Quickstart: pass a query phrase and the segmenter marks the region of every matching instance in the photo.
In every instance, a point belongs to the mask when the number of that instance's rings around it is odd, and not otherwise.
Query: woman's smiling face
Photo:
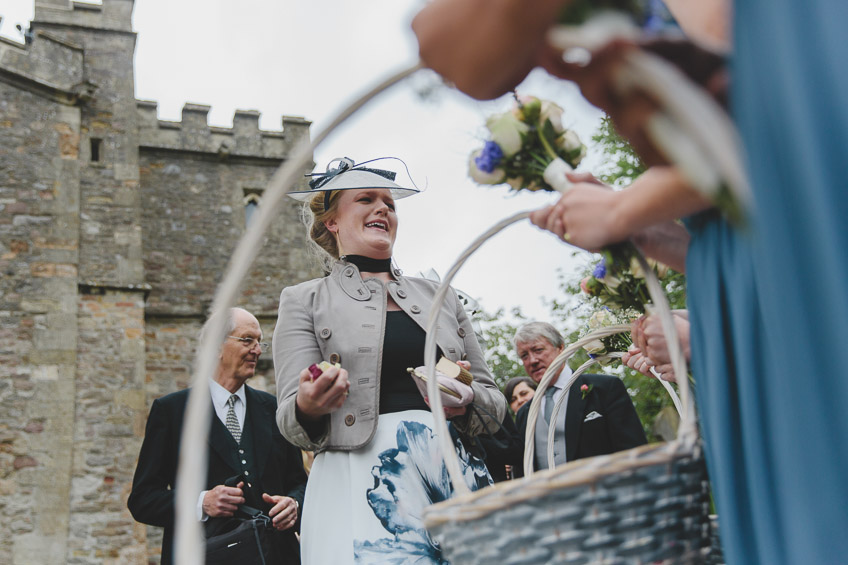
[[[337,235],[340,245],[340,254],[355,254],[377,259],[391,259],[393,246],[396,237],[398,221],[395,211],[395,204],[390,190],[386,189],[363,188],[343,190],[339,197],[336,217],[325,222],[327,229]]]

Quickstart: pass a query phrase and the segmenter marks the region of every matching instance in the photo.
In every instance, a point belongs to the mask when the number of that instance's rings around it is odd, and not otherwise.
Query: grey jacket
[[[387,302],[386,291],[402,309],[424,329],[438,285],[425,279],[404,277],[395,272],[394,280],[386,283],[374,278],[363,280],[355,265],[339,261],[327,277],[309,281],[284,289],[281,295],[278,320],[273,337],[273,354],[278,398],[277,421],[283,435],[294,444],[306,450],[355,450],[369,443],[376,430],[379,408],[380,378]],[[437,344],[449,359],[470,361],[473,376],[474,404],[483,408],[500,422],[506,411],[505,400],[493,381],[464,309],[454,293],[449,293],[441,309],[437,331]],[[348,371],[351,384],[350,393],[342,408],[325,418],[325,426],[319,437],[311,438],[296,419],[295,408],[300,372],[307,367],[322,360],[337,362]],[[484,414],[483,418],[463,416],[452,420],[459,429],[472,435],[497,430],[497,424]]]

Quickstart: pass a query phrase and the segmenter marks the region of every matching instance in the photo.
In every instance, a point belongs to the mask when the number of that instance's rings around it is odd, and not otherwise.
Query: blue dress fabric
[[[771,470],[764,462],[768,460],[764,439],[770,435],[767,412],[771,409],[762,403],[761,394],[764,387],[770,386],[768,373],[762,369],[764,341],[764,330],[754,280],[750,241],[745,234],[739,234],[714,212],[707,212],[686,221],[692,239],[687,257],[687,287],[690,315],[692,350],[692,369],[696,382],[696,397],[715,502],[717,507],[722,540],[728,563],[780,563],[771,559],[779,550],[765,535],[774,512]]]
[[[848,380],[842,356],[848,331],[848,187],[844,174],[848,165],[848,66],[844,60],[848,52],[848,3],[843,0],[737,0],[734,9],[734,53],[731,67],[733,115],[742,135],[755,202],[750,231],[738,234],[718,218],[700,217],[688,223],[694,235],[687,261],[693,344],[693,369],[727,563],[843,563],[848,555]]]

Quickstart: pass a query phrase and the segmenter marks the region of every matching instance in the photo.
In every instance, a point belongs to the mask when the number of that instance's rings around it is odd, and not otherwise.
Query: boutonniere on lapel
[[[591,392],[593,388],[593,385],[591,385],[583,384],[580,388],[582,399],[585,400],[586,398]]]

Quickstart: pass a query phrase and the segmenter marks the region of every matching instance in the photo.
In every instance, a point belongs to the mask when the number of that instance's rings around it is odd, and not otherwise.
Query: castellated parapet
[[[134,6],[134,0],[102,0],[102,4],[95,4],[83,2],[75,2],[71,0],[35,0],[35,8],[34,21],[52,24],[73,26],[104,31],[124,32],[135,35],[132,29],[131,20],[132,11]]]
[[[66,104],[77,104],[91,95],[94,89],[93,85],[84,79],[83,60],[83,48],[56,35],[43,31],[38,31],[33,33],[33,43],[29,46],[25,46],[0,36],[0,71],[8,82],[15,81],[24,87],[39,91],[43,94]]]
[[[232,128],[209,126],[208,121],[209,105],[186,103],[182,110],[182,119],[178,122],[157,119],[158,104],[154,101],[138,100],[137,104],[138,112],[139,144],[142,149],[153,149],[216,155],[223,159],[236,158],[281,160],[288,157],[292,149],[304,138],[308,139],[310,122],[300,117],[282,116],[282,131],[268,131],[259,129],[260,112],[253,110],[235,110]]]

